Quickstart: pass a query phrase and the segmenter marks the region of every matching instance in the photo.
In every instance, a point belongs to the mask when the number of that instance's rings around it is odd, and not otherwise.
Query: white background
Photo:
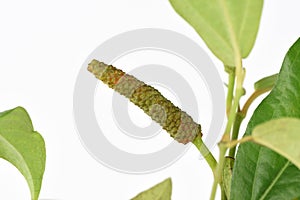
[[[111,37],[123,32],[139,28],[160,28],[174,30],[187,36],[201,45],[214,61],[225,82],[222,64],[212,55],[192,28],[174,12],[167,0],[109,0],[62,1],[54,0],[50,1],[36,0],[19,1],[15,0],[8,1],[0,0],[0,110],[4,111],[20,105],[26,108],[31,116],[35,129],[42,133],[47,145],[47,164],[40,199],[58,199],[83,200],[110,199],[114,200],[127,199],[170,176],[173,178],[173,200],[191,199],[208,199],[212,182],[212,176],[206,162],[198,159],[199,155],[195,148],[190,148],[187,154],[172,166],[155,173],[144,175],[132,175],[119,173],[103,166],[93,159],[83,147],[77,135],[73,119],[72,107],[74,83],[79,70],[86,57],[100,44]],[[299,14],[300,1],[265,1],[261,25],[255,47],[244,65],[247,69],[247,75],[245,84],[249,96],[253,90],[252,83],[259,78],[275,73],[279,70],[284,56],[288,49],[300,35]],[[24,179],[15,168],[5,161],[0,160],[0,199],[11,200],[17,200],[30,199],[29,191]],[[217,155],[217,147],[213,151]]]

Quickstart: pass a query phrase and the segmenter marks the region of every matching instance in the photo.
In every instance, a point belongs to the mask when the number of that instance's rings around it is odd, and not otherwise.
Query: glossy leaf
[[[20,107],[14,109],[0,113],[0,157],[8,161],[14,165],[22,174],[25,178],[29,186],[31,193],[32,200],[37,200],[40,192],[45,165],[45,146],[44,141],[40,134],[34,131],[32,125],[31,120],[26,110]]]
[[[293,199],[300,196],[300,170],[285,158],[277,153],[265,147],[251,142],[240,144],[238,151],[233,171],[230,200],[250,199],[254,200],[259,199]],[[286,117],[300,118],[300,43],[299,38],[295,44],[291,47],[286,56],[283,63],[275,85],[273,89],[267,97],[260,104],[255,111],[248,124],[245,135],[250,135],[256,126],[270,120]]]
[[[252,135],[253,141],[257,143],[265,146],[280,154],[288,159],[300,169],[300,119],[294,118],[278,118],[280,119],[271,120],[258,126],[254,128]]]
[[[162,182],[143,192],[139,194],[131,200],[171,200],[172,188],[172,183],[170,177]]]
[[[182,16],[197,32],[202,38],[213,53],[226,65],[235,66],[236,60],[247,57],[251,50],[254,44],[258,29],[263,5],[263,0],[244,0],[242,1],[236,0],[169,0],[171,4],[178,14]]]

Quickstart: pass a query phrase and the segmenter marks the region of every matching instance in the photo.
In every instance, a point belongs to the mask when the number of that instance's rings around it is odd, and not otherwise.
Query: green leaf
[[[208,0],[169,0],[175,11],[185,19],[197,32],[202,38],[213,53],[226,65],[235,66],[237,59],[246,58],[249,54],[254,44],[258,30],[263,4],[263,0]]]
[[[28,114],[24,108],[18,107],[17,108],[7,111],[0,113],[0,157],[8,161],[14,165],[22,174],[25,178],[27,182],[30,189],[31,193],[32,200],[37,200],[40,192],[45,165],[45,157],[46,157],[44,140],[39,133],[34,131],[31,120]]]
[[[143,192],[137,195],[136,197],[132,198],[132,200],[171,200],[172,188],[172,183],[170,177],[162,182]]]
[[[274,74],[274,75],[269,76],[261,79],[256,82],[255,81],[254,87],[256,91],[259,90],[264,90],[269,88],[273,88],[273,85],[274,87],[276,80],[277,82],[278,74]]]
[[[300,169],[300,119],[294,118],[278,118],[280,119],[271,120],[255,127],[252,134],[253,141],[257,143],[265,146],[280,154],[288,159]]]
[[[259,199],[293,199],[300,196],[300,170],[285,158],[277,153],[265,147],[251,142],[240,144],[235,163],[233,173],[231,188],[231,200],[250,199],[254,200]],[[273,89],[270,93],[261,103],[257,108],[254,113],[248,124],[245,135],[250,135],[256,126],[270,120],[285,117],[291,117],[300,119],[300,44],[300,40],[299,38],[289,50],[285,58],[277,80]]]

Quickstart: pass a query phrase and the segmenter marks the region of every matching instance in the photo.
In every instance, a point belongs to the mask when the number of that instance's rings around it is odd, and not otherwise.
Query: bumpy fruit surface
[[[129,100],[140,108],[155,121],[161,125],[174,139],[181,143],[185,144],[194,140],[197,135],[202,136],[201,130],[201,126],[193,121],[193,119],[185,112],[180,110],[179,108],[172,104],[172,102],[167,99],[156,89],[135,78],[135,77],[124,72],[112,66],[96,60],[93,60],[88,66],[88,70],[95,75],[97,79],[101,80],[111,88],[128,98]]]

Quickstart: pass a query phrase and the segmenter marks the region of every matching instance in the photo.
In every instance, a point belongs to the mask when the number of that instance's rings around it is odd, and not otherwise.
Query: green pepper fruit
[[[112,66],[96,60],[93,60],[88,66],[88,70],[95,75],[97,79],[101,80],[111,88],[128,98],[129,100],[140,108],[155,121],[161,125],[174,139],[180,143],[186,144],[193,141],[197,135],[202,136],[201,130],[201,126],[195,122],[193,120],[187,113],[181,110],[177,107],[170,101],[163,96],[158,90],[135,78],[134,76],[127,74],[121,70],[116,68]]]

